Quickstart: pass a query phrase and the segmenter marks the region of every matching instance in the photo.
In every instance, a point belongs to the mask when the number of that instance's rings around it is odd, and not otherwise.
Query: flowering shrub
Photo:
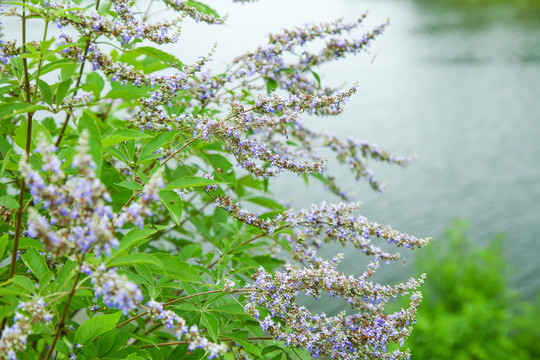
[[[380,243],[415,249],[430,242],[366,220],[324,167],[327,161],[317,151],[319,144],[333,151],[338,161],[349,165],[353,176],[381,192],[382,187],[368,167],[369,159],[404,166],[412,159],[394,156],[372,144],[315,132],[301,119],[304,114],[327,116],[340,114],[344,104],[356,91],[355,85],[345,90],[323,86],[315,70],[322,64],[365,50],[384,30],[387,23],[356,37],[365,15],[351,22],[341,20],[284,30],[270,36],[266,45],[235,58],[225,72],[214,74],[207,69],[211,54],[202,55],[196,63],[186,64],[160,49],[161,44],[177,43],[181,23],[190,19],[218,27],[227,20],[205,4],[192,0],[140,2],[41,1],[3,2],[1,17],[10,24],[0,43],[1,188],[0,287],[1,328],[0,357],[8,359],[181,359],[185,358],[288,359],[294,354],[346,359],[408,359],[408,350],[387,351],[389,344],[402,344],[410,332],[422,296],[417,290],[424,277],[393,286],[377,284],[369,279],[383,261],[394,261],[399,255]],[[322,204],[305,210],[287,209],[269,194],[269,179],[285,171],[317,179],[345,201],[337,205]],[[374,260],[360,277],[344,274],[337,269],[342,254],[329,261],[318,256],[317,249],[332,242],[353,246]],[[326,296],[346,299],[352,310],[335,316],[312,313],[297,300],[298,295]],[[407,308],[392,312],[385,306],[399,295],[411,297]],[[28,24],[40,27],[41,40],[28,40]],[[153,10],[170,14],[165,21],[150,21]]]

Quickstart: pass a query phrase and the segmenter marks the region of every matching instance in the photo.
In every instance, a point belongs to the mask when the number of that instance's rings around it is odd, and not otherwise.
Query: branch
[[[142,349],[155,347],[166,346],[171,346],[183,344],[187,344],[190,342],[186,341],[171,341],[173,342],[160,343],[153,345],[146,345],[139,347]],[[271,337],[249,337],[248,339],[249,341],[266,340],[275,340],[275,338]],[[234,339],[226,338],[221,338],[220,341],[234,342],[235,340]]]
[[[164,307],[171,305],[175,303],[195,297],[216,293],[224,292],[224,290],[211,290],[213,291],[208,291],[200,293],[190,295],[172,300],[163,304]],[[144,312],[139,314],[117,325],[116,328],[117,329],[143,316],[148,314],[148,310]],[[254,289],[233,289],[232,291],[228,291],[228,293],[237,293],[248,292],[257,291]]]
[[[83,261],[85,255],[84,252],[78,263],[78,267],[76,276],[72,287],[69,294],[61,317],[58,322],[55,334],[52,342],[49,348],[49,350],[44,360],[50,359],[57,341],[59,338],[62,331],[65,326],[65,321],[69,308],[70,303],[77,288],[78,283],[81,272],[80,267]]]

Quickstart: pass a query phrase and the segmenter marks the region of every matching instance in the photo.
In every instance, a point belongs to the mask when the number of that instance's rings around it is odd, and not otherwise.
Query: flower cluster
[[[121,309],[124,314],[128,314],[130,310],[133,310],[143,299],[142,293],[138,286],[127,279],[126,275],[119,275],[115,269],[106,269],[105,265],[100,265],[91,275],[91,280],[94,287],[94,294],[96,298],[103,297],[103,302],[106,306]]]
[[[72,177],[64,181],[66,176],[62,167],[65,167],[56,155],[54,146],[48,144],[45,138],[41,137],[35,152],[41,154],[43,161],[41,172],[49,175],[51,183],[47,185],[40,172],[33,169],[24,158],[20,163],[20,170],[28,186],[33,197],[34,204],[40,203],[49,215],[50,219],[43,217],[33,208],[29,210],[29,216],[27,234],[33,238],[39,238],[44,244],[47,250],[56,255],[86,251],[93,245],[97,256],[103,251],[108,254],[112,248],[117,247],[118,241],[114,235],[113,214],[112,208],[105,203],[111,199],[104,185],[97,179],[95,171],[96,165],[88,152],[88,134],[83,134],[80,140],[77,155],[73,158],[72,166],[85,177]]]
[[[24,302],[20,302],[14,317],[14,323],[3,330],[0,340],[0,358],[4,359],[17,360],[16,351],[22,351],[26,348],[27,338],[32,332],[32,325],[39,322],[51,322],[52,316],[46,309],[46,305],[42,298],[38,298],[31,301]]]
[[[227,349],[225,345],[211,342],[205,337],[201,335],[201,332],[195,324],[188,328],[185,320],[172,311],[163,309],[164,305],[161,303],[151,299],[147,304],[149,315],[152,320],[160,320],[164,323],[166,328],[175,330],[175,335],[178,341],[182,339],[188,343],[188,350],[193,351],[196,349],[203,349],[209,353],[208,358],[211,359],[215,358],[220,355],[225,353]]]
[[[324,167],[325,161],[311,163],[298,161],[279,154],[265,144],[257,141],[252,138],[244,138],[240,136],[242,130],[238,127],[226,125],[226,122],[206,118],[196,123],[193,135],[204,140],[211,141],[214,136],[223,141],[223,148],[233,154],[237,159],[239,166],[257,176],[268,177],[277,176],[281,171],[285,169],[289,171],[301,174],[318,173],[322,172]],[[263,162],[261,165],[256,161]],[[264,162],[268,165],[263,166]]]
[[[247,224],[252,225],[270,234],[274,232],[279,225],[280,222],[279,217],[275,219],[267,219],[265,220],[260,218],[255,214],[239,206],[239,204],[232,202],[230,197],[226,196],[217,195],[215,201],[215,207],[220,207],[227,211],[231,216],[240,221]]]
[[[20,161],[20,171],[29,187],[35,204],[40,203],[50,216],[49,220],[32,207],[29,212],[27,235],[41,240],[48,251],[56,255],[85,252],[93,247],[95,255],[99,257],[102,252],[109,256],[112,249],[118,247],[119,243],[115,234],[126,222],[132,222],[142,228],[145,219],[152,214],[150,206],[159,199],[158,191],[163,185],[160,170],[153,176],[143,190],[138,201],[132,203],[122,212],[115,214],[109,204],[111,198],[105,187],[97,177],[95,171],[96,165],[88,152],[88,133],[82,133],[77,152],[71,164],[83,177],[74,177],[66,178],[62,163],[56,155],[54,146],[48,144],[44,137],[40,137],[36,153],[42,154],[43,164],[41,172],[49,175],[51,182],[48,186],[39,171],[34,170],[26,160]]]
[[[191,6],[187,1],[183,0],[165,0],[163,1],[173,9],[186,15],[192,18],[198,22],[203,22],[209,24],[224,24],[225,19],[218,16],[217,13],[211,14],[207,14],[200,11],[194,6]]]
[[[235,78],[247,83],[247,80],[253,77],[275,80],[279,87],[292,93],[320,93],[332,93],[333,89],[321,89],[318,80],[311,75],[310,69],[326,62],[343,57],[349,53],[356,53],[369,45],[370,41],[382,34],[387,23],[367,33],[357,40],[352,41],[341,38],[335,38],[360,26],[366,15],[364,14],[354,22],[347,23],[340,19],[330,23],[314,24],[308,24],[304,26],[285,30],[281,33],[270,35],[269,44],[258,48],[254,51],[235,58],[234,63],[239,65],[238,70],[235,74]],[[316,40],[326,41],[321,51],[317,53],[304,49],[299,55],[294,63],[286,63],[286,54],[295,53],[298,46],[304,46],[308,43],[312,43]]]
[[[259,319],[261,328],[269,332],[279,340],[283,340],[288,345],[305,348],[315,358],[322,356],[343,359],[356,359],[357,357],[399,359],[408,357],[408,351],[403,352],[397,351],[391,354],[386,353],[388,343],[402,343],[410,333],[416,311],[421,300],[421,295],[418,291],[412,294],[410,307],[388,315],[383,313],[384,307],[389,300],[401,295],[405,295],[420,286],[424,278],[412,279],[406,284],[400,284],[394,287],[375,284],[368,279],[379,265],[373,262],[361,277],[347,276],[335,270],[340,256],[329,262],[316,258],[314,264],[299,270],[288,265],[283,272],[276,272],[273,277],[261,267],[253,276],[253,287],[258,291],[251,295],[245,309],[248,314]],[[344,312],[336,316],[329,317],[324,314],[313,314],[306,308],[295,303],[300,293],[317,298],[325,291],[332,297],[341,297],[346,298],[351,308],[361,310],[353,315],[348,315]],[[267,315],[261,320],[259,309],[263,309]]]
[[[111,17],[94,10],[89,13],[81,8],[73,8],[68,14],[64,11],[60,11],[56,13],[52,12],[50,16],[61,26],[72,25],[80,34],[93,38],[96,34],[106,36],[110,38],[120,38],[122,46],[135,39],[145,39],[159,44],[174,43],[178,42],[179,24],[184,16],[184,14],[170,20],[153,24],[148,24],[136,19],[135,13],[126,0],[113,0],[115,12],[119,15],[117,19],[111,19]],[[62,9],[62,5],[56,5],[56,9]]]
[[[375,191],[383,192],[384,187],[375,180],[372,171],[368,168],[366,160],[370,158],[376,161],[385,162],[402,166],[406,166],[413,160],[412,157],[403,157],[395,156],[386,151],[381,149],[376,145],[365,142],[360,143],[352,138],[347,138],[347,140],[343,141],[330,132],[323,136],[324,145],[328,147],[337,153],[337,159],[342,163],[348,164],[355,175],[356,179],[365,178]]]
[[[133,223],[140,228],[143,228],[145,219],[152,216],[151,206],[160,200],[159,194],[159,190],[164,187],[162,176],[163,171],[162,169],[158,169],[148,182],[141,193],[140,192],[138,201],[133,202],[115,217],[114,222],[117,227],[120,228],[127,223]]]
[[[302,245],[296,252],[297,259],[308,258],[310,256],[301,256],[302,252],[306,251],[304,244],[313,244],[318,247],[325,243],[338,242],[344,246],[350,244],[358,248],[367,255],[374,256],[376,260],[382,259],[387,260],[396,260],[400,254],[391,254],[372,244],[371,241],[372,237],[383,238],[388,244],[411,249],[423,247],[430,242],[432,238],[420,238],[399,232],[388,226],[384,227],[378,223],[371,223],[361,215],[356,216],[352,213],[360,207],[360,203],[351,203],[327,204],[323,202],[320,207],[314,205],[309,209],[302,209],[298,211],[290,210],[282,215],[283,221],[293,228],[294,233],[297,243]]]

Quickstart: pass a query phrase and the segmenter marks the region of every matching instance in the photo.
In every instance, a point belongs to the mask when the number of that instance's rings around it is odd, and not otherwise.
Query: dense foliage
[[[502,255],[503,236],[496,237],[487,248],[480,248],[466,234],[467,223],[459,221],[447,230],[445,237],[417,255],[417,264],[423,271],[427,271],[430,275],[423,287],[424,300],[417,314],[418,323],[405,344],[410,347],[415,359],[525,359],[540,359],[540,327],[537,322],[540,317],[540,302],[530,303],[520,298],[517,292],[508,287],[509,266]]]
[[[417,290],[425,275],[394,286],[376,284],[369,279],[382,262],[399,258],[378,242],[414,249],[430,242],[372,222],[357,214],[358,204],[350,202],[336,180],[324,170],[327,161],[317,153],[322,145],[335,153],[336,160],[350,167],[352,177],[366,181],[375,191],[383,191],[367,164],[371,160],[406,166],[411,159],[394,156],[372,144],[314,132],[301,120],[303,115],[336,116],[357,87],[342,90],[323,86],[315,69],[322,64],[362,51],[386,28],[386,23],[356,37],[365,15],[348,23],[343,20],[294,28],[270,35],[267,44],[235,58],[225,72],[214,74],[208,69],[209,53],[193,64],[185,64],[159,46],[177,42],[181,23],[192,20],[217,27],[226,21],[211,8],[195,0],[169,0],[131,3],[127,1],[37,1],[3,2],[1,15],[5,26],[0,45],[0,154],[1,202],[0,273],[1,357],[11,359],[157,359],[244,358],[283,359],[298,356],[383,359],[408,358],[408,350],[388,351],[388,344],[402,344],[410,333],[422,295]],[[269,194],[269,179],[284,171],[320,181],[345,201],[338,204],[319,204],[303,210],[287,209]],[[342,254],[329,261],[317,256],[317,248],[332,242],[351,245],[374,259],[360,277],[348,276],[336,270]],[[296,301],[299,295],[345,298],[352,311],[334,316],[312,313]],[[390,312],[385,306],[400,295],[408,295],[409,303],[402,309]],[[153,12],[161,18],[166,10],[166,20],[154,21]]]

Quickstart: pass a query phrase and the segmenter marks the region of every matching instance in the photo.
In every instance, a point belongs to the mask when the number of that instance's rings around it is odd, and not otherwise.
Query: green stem
[[[196,140],[199,138],[195,137],[194,137],[187,143],[181,147],[164,160],[161,164],[162,167],[164,165],[177,154],[185,148],[191,144]]]

